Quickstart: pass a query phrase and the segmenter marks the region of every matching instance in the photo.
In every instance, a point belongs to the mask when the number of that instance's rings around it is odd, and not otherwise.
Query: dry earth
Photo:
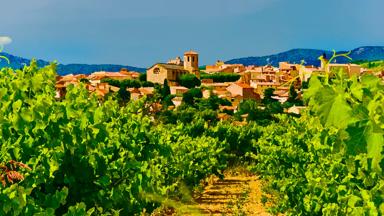
[[[263,196],[270,197],[262,193],[262,181],[256,176],[242,169],[233,169],[224,173],[225,178],[221,180],[217,178],[212,179],[211,183],[207,186],[204,189],[201,193],[194,193],[194,200],[193,204],[181,204],[177,211],[168,209],[168,210],[156,215],[211,215],[217,216],[228,215],[255,215],[266,216],[272,215],[266,210],[270,203],[263,204],[262,199]]]

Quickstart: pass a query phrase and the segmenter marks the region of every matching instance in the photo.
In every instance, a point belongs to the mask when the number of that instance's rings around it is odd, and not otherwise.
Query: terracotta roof
[[[204,86],[210,87],[208,86],[220,87],[221,86],[226,87],[230,85],[230,83],[204,83]]]
[[[253,89],[249,84],[243,83],[233,83],[243,88],[252,88]]]
[[[234,110],[237,108],[233,106],[219,106],[219,109],[222,110]]]
[[[231,115],[224,113],[220,113],[216,116],[220,119],[221,119],[225,120],[231,118]]]
[[[154,87],[141,87],[143,88],[139,88],[140,92],[145,95],[150,95],[154,93]]]
[[[61,81],[68,81],[77,80],[77,79],[74,75],[70,74],[72,75],[67,75],[62,77],[60,80]]]
[[[104,78],[106,76],[99,76],[93,75],[95,76],[90,75],[89,78],[93,80],[100,80]]]
[[[114,92],[116,92],[120,90],[120,88],[119,87],[111,86],[110,85],[110,90]]]
[[[284,86],[280,86],[276,88],[278,89],[276,90],[287,90],[288,91],[290,87]]]
[[[123,73],[117,72],[109,72],[101,71],[99,72],[95,72],[90,75],[89,76],[90,79],[96,80],[108,77],[116,77],[125,78],[129,78],[131,77],[130,73],[129,75],[124,72]]]
[[[86,88],[90,91],[95,91],[96,89],[97,88],[91,85],[87,85]]]
[[[85,78],[88,76],[84,74],[78,74],[74,76],[77,78]]]
[[[289,92],[287,91],[282,90],[280,91],[274,91],[274,94],[281,97],[288,97],[289,96]]]
[[[162,67],[166,69],[180,70],[181,71],[187,72],[189,71],[185,70],[183,66],[172,64],[161,63],[157,63],[155,64],[148,69],[150,69],[156,66],[158,67]]]
[[[282,83],[268,82],[258,82],[255,84],[260,85],[271,85],[280,86],[281,84]]]
[[[294,107],[290,107],[287,111],[289,113],[293,113],[300,114],[302,110],[306,109],[306,107],[304,106],[292,106]]]
[[[189,89],[183,86],[171,86],[170,89],[176,89],[187,90]]]
[[[99,96],[105,96],[108,92],[106,90],[96,89],[95,93]]]
[[[213,93],[219,95],[228,95],[231,93],[229,91],[225,90],[213,90]]]
[[[182,101],[183,98],[181,97],[175,97],[171,100],[174,101]]]
[[[128,91],[131,93],[141,93],[139,89],[137,88],[128,88]]]
[[[231,123],[235,126],[243,126],[247,125],[247,122],[241,121],[243,122],[237,121],[235,121]]]
[[[184,55],[198,55],[198,53],[194,51],[191,50],[186,52],[185,51]]]

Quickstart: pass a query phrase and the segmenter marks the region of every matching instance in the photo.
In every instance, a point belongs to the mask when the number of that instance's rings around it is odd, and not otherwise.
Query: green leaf
[[[346,128],[348,124],[350,124],[354,119],[352,115],[351,116],[352,109],[346,101],[343,95],[337,95],[335,98],[334,96],[330,94],[326,96],[329,91],[328,92],[324,92],[324,97],[322,101],[324,103],[319,106],[318,110],[317,110],[321,120],[328,126],[333,126],[339,128]]]
[[[22,105],[22,101],[20,99],[18,100],[12,104],[13,112],[16,113],[20,111],[18,110],[20,110]]]
[[[368,157],[372,158],[372,168],[379,172],[382,171],[380,165],[381,162],[383,158],[383,152],[384,138],[384,134],[380,133],[368,133],[366,137],[367,143]]]

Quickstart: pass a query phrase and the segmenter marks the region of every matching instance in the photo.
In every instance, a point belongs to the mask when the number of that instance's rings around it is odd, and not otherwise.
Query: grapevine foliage
[[[20,70],[5,68],[0,70],[0,153],[0,215],[133,215],[151,211],[160,206],[163,200],[182,200],[191,195],[184,193],[186,184],[189,190],[198,185],[207,177],[213,174],[222,177],[222,171],[228,166],[234,164],[249,165],[250,169],[264,177],[269,183],[267,188],[277,199],[273,210],[288,215],[384,215],[383,147],[384,143],[384,88],[382,80],[374,76],[350,77],[342,72],[328,72],[323,76],[312,76],[304,97],[309,109],[298,118],[280,114],[274,116],[274,120],[261,126],[252,121],[242,126],[236,126],[230,122],[216,122],[217,111],[201,104],[197,107],[190,106],[170,114],[168,110],[158,116],[150,114],[151,101],[143,99],[122,104],[111,97],[102,103],[81,84],[77,86],[68,86],[65,98],[59,101],[55,99],[56,65],[51,65],[40,69],[35,61]],[[175,118],[166,120],[170,116]]]
[[[280,116],[280,121],[263,128],[262,136],[255,145],[259,148],[259,152],[250,152],[246,155],[254,161],[253,169],[270,181],[269,190],[276,193],[279,198],[275,210],[277,212],[285,212],[289,215],[380,215],[384,214],[384,178],[383,174],[384,164],[383,156],[384,134],[384,86],[382,80],[372,75],[365,75],[361,77],[348,76],[342,71],[327,71],[325,76],[312,76],[309,85],[309,89],[303,94],[310,108],[299,119],[291,119],[286,116]]]
[[[51,215],[85,215],[116,214],[127,215],[137,214],[145,210],[149,212],[160,204],[151,200],[144,194],[155,194],[165,198],[176,199],[181,196],[178,188],[185,183],[191,188],[212,173],[220,173],[225,167],[224,143],[213,137],[205,136],[194,138],[185,133],[182,127],[155,126],[149,116],[143,112],[145,99],[121,107],[117,101],[110,99],[101,104],[95,95],[90,94],[83,86],[68,86],[66,97],[61,101],[55,100],[55,64],[39,69],[35,61],[21,70],[4,69],[0,70],[0,148],[0,161],[20,161],[32,168],[21,176],[15,176],[11,169],[7,174],[18,181],[0,187],[0,215],[32,215],[40,213]]]

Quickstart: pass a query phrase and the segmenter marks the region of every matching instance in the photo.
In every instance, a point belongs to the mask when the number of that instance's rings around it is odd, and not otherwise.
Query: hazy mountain
[[[320,64],[318,57],[325,53],[327,57],[332,57],[332,51],[311,49],[293,49],[288,51],[272,55],[257,57],[249,57],[234,59],[227,61],[226,63],[234,64],[255,65],[262,65],[271,64],[278,67],[278,63],[285,61],[292,63],[301,63],[302,60],[304,60],[306,64],[311,65],[319,66]],[[384,60],[384,46],[366,46],[357,48],[351,51],[350,57],[355,61],[360,60]],[[345,58],[338,58],[335,62],[344,63],[350,62]],[[348,51],[340,51],[337,53],[344,53]]]
[[[130,71],[144,72],[147,70],[144,68],[140,68],[136,67],[119,65],[105,64],[69,64],[63,65],[65,64],[59,64],[57,68],[58,75],[73,74],[89,74],[93,72],[100,71],[104,71],[115,72],[120,71],[121,68],[126,68]],[[23,58],[6,53],[1,53],[1,55],[6,56],[10,61],[10,65],[4,60],[0,60],[0,68],[5,67],[11,67],[15,69],[23,68],[23,65],[29,65],[30,59]],[[48,61],[41,60],[37,60],[38,66],[43,66],[50,65]]]
[[[319,66],[320,62],[317,58],[325,53],[327,57],[332,57],[332,51],[311,49],[293,49],[288,51],[272,55],[257,57],[248,57],[229,60],[225,63],[235,64],[254,65],[262,65],[271,64],[277,67],[279,62],[286,61],[292,63],[300,63],[303,59],[307,65],[312,65]],[[120,71],[121,68],[126,68],[130,71],[145,72],[146,68],[141,68],[129,66],[106,64],[59,64],[57,68],[59,75],[72,74],[89,74],[98,71],[107,71],[114,72]],[[349,56],[355,61],[360,60],[384,60],[384,46],[367,46],[354,49]],[[21,68],[25,65],[30,63],[30,59],[19,57],[6,53],[0,53],[6,57],[11,61],[9,66],[6,61],[2,60],[0,62],[0,68],[5,67],[11,67],[16,69]],[[49,64],[49,61],[37,60],[39,66],[44,66]],[[339,58],[336,62],[343,63],[350,62],[345,58]],[[337,53],[344,53],[348,51],[340,51]]]

